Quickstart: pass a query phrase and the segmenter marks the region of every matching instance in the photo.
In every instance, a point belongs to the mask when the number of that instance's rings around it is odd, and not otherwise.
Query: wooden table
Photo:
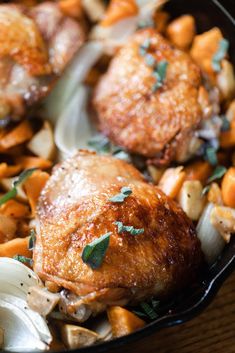
[[[175,327],[162,330],[151,336],[122,348],[118,350],[121,353],[235,353],[235,273],[233,273],[225,283],[210,306],[200,315],[194,319],[184,324]],[[112,352],[118,352],[116,350]]]

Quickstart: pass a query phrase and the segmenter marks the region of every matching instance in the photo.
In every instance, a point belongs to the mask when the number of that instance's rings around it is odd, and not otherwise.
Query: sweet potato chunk
[[[109,308],[107,312],[108,314],[108,318],[110,322],[112,328],[112,332],[114,337],[120,337],[129,334],[142,327],[145,326],[145,322],[141,319],[131,312],[121,307],[117,306],[114,306]]]

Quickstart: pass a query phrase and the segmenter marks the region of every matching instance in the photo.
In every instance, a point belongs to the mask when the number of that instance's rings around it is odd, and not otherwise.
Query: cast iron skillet
[[[202,274],[202,278],[196,286],[187,291],[181,301],[177,304],[166,314],[139,330],[130,335],[97,345],[77,350],[70,351],[70,352],[89,353],[107,352],[111,349],[121,347],[132,341],[139,339],[152,333],[158,330],[179,324],[191,319],[197,315],[208,306],[225,280],[235,268],[235,239],[232,237],[232,242],[226,247],[219,260],[209,269]],[[198,33],[206,31],[215,26],[217,26],[223,31],[224,37],[228,39],[230,43],[230,57],[235,66],[235,13],[235,9],[233,0],[170,0],[164,8],[170,13],[173,18],[186,13],[192,14],[196,20]]]
[[[143,328],[130,335],[126,336],[93,346],[81,349],[68,351],[71,353],[94,353],[107,352],[112,349],[116,348],[120,348],[130,342],[141,338],[161,329],[180,324],[195,317],[208,306],[225,280],[235,268],[235,238],[232,236],[232,241],[226,247],[218,261],[209,269],[205,269],[201,279],[198,284],[185,292],[183,298],[177,302],[179,304],[174,304],[168,312]],[[234,37],[235,29],[235,15],[234,0],[170,0],[165,7],[167,11],[171,14],[172,18],[176,17],[182,14],[189,13],[193,15],[196,20],[198,33],[208,30],[216,25],[222,30],[224,37],[228,39],[230,43],[230,57],[235,66],[235,41]]]

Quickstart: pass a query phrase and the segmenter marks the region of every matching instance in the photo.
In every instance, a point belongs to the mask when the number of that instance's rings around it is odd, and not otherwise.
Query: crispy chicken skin
[[[23,6],[10,4],[0,5],[0,98],[1,102],[0,119],[9,116],[18,118],[24,114],[26,107],[34,103],[40,98],[48,94],[51,86],[57,75],[60,75],[75,53],[83,43],[85,37],[83,28],[79,23],[72,19],[63,15],[56,3],[49,2],[45,2],[32,8],[27,8]]]
[[[42,279],[51,281],[70,290],[78,296],[84,296],[88,302],[115,303],[137,302],[142,299],[154,295],[165,296],[180,289],[189,283],[197,272],[202,260],[202,255],[199,242],[193,225],[179,206],[153,185],[146,182],[141,174],[134,167],[127,163],[109,156],[100,156],[91,152],[81,151],[55,168],[41,195],[37,209],[38,227],[36,245],[34,252],[34,269]],[[83,248],[89,243],[107,232],[112,232],[109,247],[100,268],[93,270],[83,262],[81,256]],[[131,225],[137,228],[144,228],[144,234],[134,236],[126,232],[118,234],[116,221],[121,221],[125,225]],[[115,203],[108,200],[119,192],[123,186],[131,187],[132,193],[123,203]]]
[[[205,106],[201,106],[199,96],[199,89],[201,85],[201,76],[199,67],[192,60],[188,54],[175,48],[165,39],[153,29],[146,29],[138,32],[132,37],[126,45],[121,48],[112,61],[107,73],[103,76],[97,86],[94,96],[94,106],[98,114],[100,129],[116,144],[122,146],[132,152],[148,157],[158,164],[167,164],[172,160],[176,160],[181,151],[182,144],[189,143],[195,130],[209,107],[209,101],[204,102]],[[146,56],[140,54],[140,46],[150,39],[150,46],[147,50],[148,54],[152,54],[158,63],[162,60],[166,60],[168,64],[165,82],[161,88],[153,93],[153,86],[157,79],[153,74],[153,68],[146,63]]]

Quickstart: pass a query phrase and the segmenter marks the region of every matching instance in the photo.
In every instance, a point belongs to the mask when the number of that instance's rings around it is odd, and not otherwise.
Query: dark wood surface
[[[133,343],[112,352],[129,353],[235,353],[235,273],[233,273],[225,283],[210,306],[200,315],[194,319],[184,324],[156,332],[155,334],[137,342]]]

